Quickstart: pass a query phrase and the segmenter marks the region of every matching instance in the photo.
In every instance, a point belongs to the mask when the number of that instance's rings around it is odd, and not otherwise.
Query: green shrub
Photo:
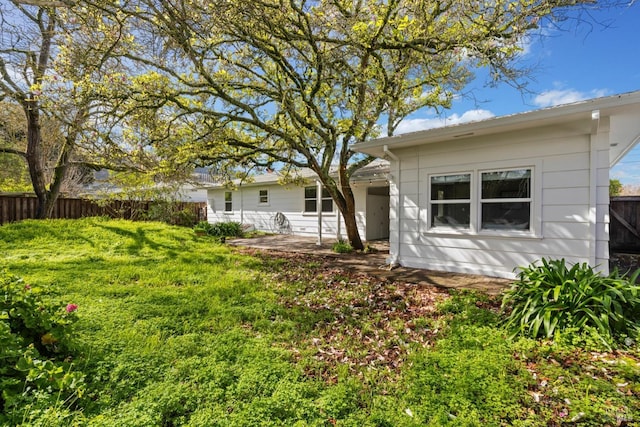
[[[213,225],[206,221],[199,221],[194,227],[194,231],[198,232],[202,232],[205,234],[211,234],[213,227]]]
[[[343,240],[340,240],[333,244],[332,249],[334,252],[339,253],[349,253],[353,251],[353,248],[350,243]]]
[[[59,398],[72,399],[82,391],[84,378],[81,373],[73,371],[70,361],[72,337],[70,327],[76,319],[77,304],[55,304],[43,298],[40,290],[24,283],[22,279],[5,272],[0,273],[0,424],[17,422],[22,420],[24,408],[28,407],[32,410],[48,408],[69,400]]]
[[[217,237],[241,237],[243,234],[242,225],[238,222],[218,222],[213,224],[208,234]]]
[[[636,337],[640,327],[640,287],[635,282],[640,270],[630,277],[620,276],[616,270],[606,277],[595,271],[585,263],[573,265],[570,269],[563,260],[550,260],[542,259],[542,265],[533,264],[528,267],[520,268],[518,279],[505,294],[503,300],[503,309],[510,311],[505,321],[506,326],[514,336],[520,334],[533,338],[544,337],[549,338],[562,331],[593,327],[601,337],[604,343],[609,342],[611,338]]]
[[[148,211],[146,212],[145,219],[151,221],[158,221],[173,225],[185,226],[189,227],[195,225],[197,220],[196,212],[191,208],[185,206],[185,203],[172,201],[158,200],[149,205]]]

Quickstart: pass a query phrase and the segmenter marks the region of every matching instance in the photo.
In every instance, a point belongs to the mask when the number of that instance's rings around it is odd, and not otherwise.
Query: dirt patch
[[[613,253],[610,255],[609,266],[610,270],[612,271],[617,268],[620,273],[625,273],[630,274],[634,272],[640,268],[640,254],[622,253]]]

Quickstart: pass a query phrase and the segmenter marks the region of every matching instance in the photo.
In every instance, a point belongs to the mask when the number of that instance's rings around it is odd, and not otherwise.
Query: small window
[[[485,172],[481,173],[481,230],[530,230],[531,208],[532,203],[531,192],[531,169],[517,169],[511,170]]]
[[[265,205],[263,204],[268,204],[269,200],[268,195],[268,190],[264,189],[265,190],[259,190],[259,204]]]
[[[304,212],[317,212],[317,186],[311,186],[309,187],[305,187],[304,192],[305,190]],[[322,205],[322,212],[333,212],[333,201],[328,191],[324,187],[322,190],[322,197],[321,201]]]
[[[450,175],[432,176],[430,182],[431,228],[449,228],[466,229],[470,228],[471,186],[471,174],[458,174]]]
[[[233,211],[232,192],[229,191],[224,193],[225,201],[225,212],[231,212]]]

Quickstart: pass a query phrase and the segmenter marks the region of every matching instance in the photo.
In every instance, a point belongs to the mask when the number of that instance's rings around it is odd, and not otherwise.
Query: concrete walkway
[[[466,289],[475,290],[495,295],[501,293],[509,284],[510,280],[492,277],[401,267],[390,269],[386,261],[389,254],[389,247],[388,242],[384,241],[369,242],[369,246],[373,248],[375,252],[369,253],[339,254],[332,251],[332,246],[336,239],[325,239],[319,247],[316,238],[288,235],[270,235],[248,238],[227,239],[227,244],[234,246],[254,248],[263,250],[281,252],[296,252],[325,257],[332,257],[337,265],[341,265],[344,269],[351,269],[387,278],[387,280],[430,285],[446,288]]]

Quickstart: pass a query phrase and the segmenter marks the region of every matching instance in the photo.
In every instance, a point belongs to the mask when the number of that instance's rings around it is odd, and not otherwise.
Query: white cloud
[[[480,109],[466,111],[461,116],[455,113],[447,117],[438,117],[424,118],[404,119],[396,129],[396,134],[403,134],[423,130],[447,126],[463,123],[482,120],[494,117],[495,116],[491,111]]]
[[[595,89],[588,92],[583,92],[572,89],[553,89],[551,90],[545,91],[535,97],[533,101],[536,106],[543,107],[548,107],[572,103],[588,99],[601,97],[606,95],[608,91],[605,89]]]
[[[610,176],[612,179],[616,179],[620,180],[623,185],[628,186],[640,186],[640,172],[636,166],[627,164],[619,163],[612,168],[610,172]]]
[[[528,57],[532,50],[533,40],[531,35],[525,35],[519,39],[517,43],[517,45],[521,50],[518,55],[521,57]]]

